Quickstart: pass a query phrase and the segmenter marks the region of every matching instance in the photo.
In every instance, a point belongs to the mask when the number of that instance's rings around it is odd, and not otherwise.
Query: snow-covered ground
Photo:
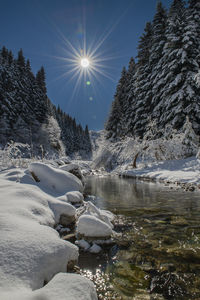
[[[60,238],[58,233],[53,227],[59,220],[61,214],[68,214],[69,217],[76,216],[76,210],[67,200],[66,193],[73,191],[80,196],[80,192],[83,188],[81,181],[76,177],[68,172],[45,165],[42,163],[34,163],[29,166],[29,169],[11,168],[0,172],[0,242],[0,299],[24,299],[73,300],[79,299],[86,300],[93,300],[97,299],[93,283],[78,275],[72,274],[66,274],[68,263],[78,260],[78,247]],[[67,201],[60,200],[63,195]]]
[[[123,176],[127,177],[148,178],[155,180],[168,182],[175,183],[190,183],[196,185],[200,187],[200,160],[195,157],[192,157],[184,159],[176,160],[172,160],[155,163],[146,167],[140,167],[136,169],[122,170],[120,174]]]
[[[91,132],[91,137],[94,150],[92,166],[95,169],[104,169],[112,174],[118,174],[129,177],[136,177],[142,179],[149,179],[167,182],[178,183],[185,183],[192,184],[197,186],[200,185],[200,158],[200,153],[197,153],[198,149],[196,145],[189,139],[189,135],[183,134],[175,134],[172,139],[163,139],[165,138],[150,141],[146,140],[142,141],[136,140],[130,137],[116,141],[106,140],[104,130],[97,132]],[[190,153],[197,154],[197,155],[188,157]],[[132,168],[135,160],[136,168]]]
[[[96,293],[93,284],[81,276],[66,273],[68,263],[78,259],[78,247],[92,253],[97,253],[101,251],[101,243],[110,243],[113,233],[113,215],[96,207],[90,202],[85,203],[82,194],[83,190],[82,177],[78,179],[79,175],[95,173],[94,169],[99,170],[100,174],[104,170],[124,176],[163,181],[168,181],[174,183],[187,183],[200,187],[200,160],[196,157],[183,158],[189,146],[179,137],[175,140],[164,141],[160,140],[141,143],[131,138],[115,141],[106,140],[103,131],[92,134],[93,154],[93,161],[73,161],[63,158],[56,161],[35,162],[17,157],[12,160],[8,161],[5,153],[1,152],[0,179],[0,242],[0,299],[20,299],[24,300],[35,299],[69,300],[84,299],[93,300],[97,299]],[[63,214],[69,222],[76,222],[77,241],[74,245],[60,238],[54,226],[59,223]],[[138,168],[133,168],[134,159]],[[66,231],[69,229],[61,226],[61,230]],[[76,205],[82,206],[76,209]]]

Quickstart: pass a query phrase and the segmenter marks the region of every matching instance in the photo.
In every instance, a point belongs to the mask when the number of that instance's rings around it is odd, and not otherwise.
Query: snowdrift
[[[65,194],[70,191],[77,191],[82,190],[82,184],[76,177],[68,173],[40,163],[32,163],[29,170],[11,169],[7,170],[0,173],[0,229],[0,254],[0,299],[53,299],[65,300],[68,299],[85,299],[92,300],[97,299],[93,284],[86,279],[77,275],[67,274],[57,274],[60,272],[66,272],[68,263],[72,261],[76,261],[78,257],[78,247],[61,239],[56,231],[52,228],[58,220],[63,211],[71,216],[75,215],[76,211],[74,207],[68,203],[63,202],[53,197],[55,195]],[[40,182],[35,182],[30,174],[34,172]]]

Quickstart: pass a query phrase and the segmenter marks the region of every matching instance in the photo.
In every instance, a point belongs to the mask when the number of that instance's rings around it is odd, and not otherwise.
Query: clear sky
[[[110,108],[117,83],[123,66],[127,66],[131,56],[136,57],[139,37],[142,35],[146,21],[151,21],[155,13],[157,0],[0,0],[0,46],[5,46],[16,55],[19,49],[23,49],[25,57],[30,59],[31,64],[34,74],[43,65],[46,71],[47,95],[55,105],[59,104],[62,109],[73,117],[84,126],[88,124],[90,129],[102,129]],[[81,70],[77,52],[83,57],[84,41],[86,52],[93,52],[93,72],[90,71],[90,66],[84,72],[85,76],[81,76]],[[162,0],[163,4],[167,9],[173,0]]]

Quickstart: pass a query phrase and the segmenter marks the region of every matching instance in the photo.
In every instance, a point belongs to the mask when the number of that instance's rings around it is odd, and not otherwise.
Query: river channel
[[[119,299],[127,300],[132,299],[200,299],[200,193],[196,192],[186,192],[179,188],[173,188],[159,184],[143,182],[133,179],[127,179],[109,176],[103,177],[92,176],[87,178],[85,190],[85,194],[95,196],[87,198],[100,208],[109,210],[117,215],[116,230],[120,233],[119,243],[105,250],[103,254],[99,255],[93,255],[89,254],[81,255],[79,264],[81,269],[82,274],[93,280],[95,282],[99,298],[104,300]]]

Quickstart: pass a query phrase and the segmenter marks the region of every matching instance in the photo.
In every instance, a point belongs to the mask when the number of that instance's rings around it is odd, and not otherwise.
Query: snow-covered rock
[[[86,241],[84,239],[78,240],[74,243],[81,248],[83,248],[85,251],[89,249],[90,248],[90,244]]]
[[[68,201],[69,202],[73,204],[82,203],[84,199],[83,194],[82,194],[78,191],[74,191],[66,193],[66,197]]]
[[[4,174],[0,176],[0,185],[1,189],[0,200],[0,225],[1,229],[0,234],[0,267],[0,293],[6,290],[14,295],[16,290],[25,290],[42,288],[44,281],[49,281],[57,272],[65,272],[69,261],[78,259],[78,250],[76,246],[60,239],[58,234],[53,228],[49,227],[54,225],[55,221],[53,212],[48,205],[54,202],[54,198],[40,190],[36,185],[24,184],[6,180]]]
[[[80,183],[73,175],[63,172],[41,164],[33,164],[30,168],[41,181],[43,185],[45,181],[45,189],[41,189],[38,183],[30,179],[27,171],[16,169],[11,169],[0,173],[0,239],[0,299],[31,300],[47,299],[50,300],[73,300],[84,299],[93,300],[97,298],[94,286],[90,281],[78,275],[72,274],[58,273],[67,271],[67,266],[78,259],[78,247],[60,238],[58,232],[52,228],[62,215],[64,213],[71,217],[75,216],[76,210],[71,204],[52,197],[52,191],[49,187],[54,180],[58,191],[62,191],[61,185],[57,184],[58,179],[57,175],[70,191],[75,187],[80,187]],[[66,193],[66,187],[63,187],[64,193]],[[64,227],[58,226],[59,230]],[[44,283],[47,283],[44,288]]]
[[[102,251],[102,248],[98,245],[94,243],[90,248],[89,251],[91,253],[95,253],[96,254]]]
[[[90,201],[88,201],[86,205],[86,209],[84,213],[86,215],[90,215],[94,216],[104,222],[110,227],[113,228],[113,224],[111,223],[114,219],[114,214],[106,210],[103,210],[98,208]]]
[[[29,171],[36,177],[36,181],[37,179],[39,180],[38,184],[41,188],[45,188],[52,191],[56,194],[58,194],[62,195],[69,191],[83,191],[83,186],[81,182],[77,177],[70,173],[60,169],[57,169],[45,164],[37,162],[38,163],[31,163],[29,167]]]
[[[79,165],[71,163],[70,164],[64,165],[60,167],[60,169],[71,173],[77,177],[81,180],[83,180],[83,178],[81,170],[79,166]]]
[[[78,236],[89,238],[110,238],[110,237],[112,234],[112,228],[107,224],[103,221],[99,219],[93,215],[86,215],[84,214],[80,216],[77,225],[77,230]]]
[[[32,292],[28,291],[17,291],[12,297],[12,299],[17,300],[82,300],[97,300],[97,297],[94,285],[91,281],[77,274],[72,274],[60,273],[55,275],[51,281],[41,289]],[[10,300],[11,298],[9,293],[6,292],[1,294],[1,299],[6,300]]]
[[[53,212],[54,212],[55,218],[56,223],[60,223],[61,225],[66,226],[71,223],[75,221],[76,211],[76,209],[70,203],[66,203],[57,199],[55,201],[51,201],[49,205]]]

